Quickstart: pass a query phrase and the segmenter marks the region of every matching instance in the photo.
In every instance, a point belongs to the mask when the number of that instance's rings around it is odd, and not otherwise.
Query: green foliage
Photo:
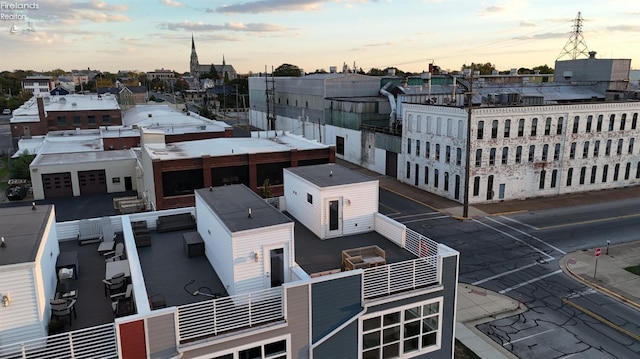
[[[551,68],[545,64],[546,65],[540,65],[532,68],[533,71],[538,70],[540,74],[554,74],[554,70],[555,69]]]
[[[35,157],[35,155],[30,155],[27,150],[24,153],[10,163],[10,177],[14,179],[30,179],[30,173],[29,166]]]
[[[189,84],[183,79],[178,79],[175,84],[174,86],[174,90],[177,91],[183,91],[189,89]]]
[[[466,70],[464,69],[470,68],[472,72],[479,71],[480,75],[491,75],[494,70],[496,70],[496,69],[495,65],[494,65],[489,62],[483,64],[481,63],[472,63],[469,65],[463,64],[461,70]]]
[[[285,63],[276,68],[273,72],[273,76],[280,77],[287,77],[285,76],[294,77],[300,77],[301,75],[301,71],[299,67],[295,65],[287,64]]]
[[[261,196],[264,198],[271,198],[272,196],[270,185],[270,181],[268,178],[264,180],[263,185],[261,189]]]
[[[395,76],[403,76],[408,75],[411,73],[406,73],[403,71],[395,67],[388,67],[384,69],[375,68],[371,68],[366,74],[366,75],[373,76],[388,76],[389,70],[394,70],[395,72]]]
[[[636,265],[638,266],[633,266],[623,268],[625,269],[625,270],[636,275],[640,275],[640,265]]]

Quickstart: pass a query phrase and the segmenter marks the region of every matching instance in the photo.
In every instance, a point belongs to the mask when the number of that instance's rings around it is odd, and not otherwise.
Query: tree
[[[545,64],[546,65],[540,65],[532,68],[533,71],[538,70],[540,74],[554,74],[554,70],[555,69],[551,68]]]
[[[463,64],[462,68],[461,68],[463,72],[466,68],[470,68],[471,72],[479,71],[480,75],[491,75],[496,69],[495,65],[494,65],[489,62],[483,64],[479,63],[472,63],[469,65]]]
[[[300,77],[301,75],[301,69],[297,66],[285,63],[276,68],[273,72],[273,76],[280,77],[284,77],[288,76],[293,77]]]
[[[189,89],[189,84],[183,79],[181,78],[175,81],[174,90],[177,91],[183,91]]]
[[[29,166],[35,157],[35,155],[31,155],[26,149],[23,154],[22,154],[17,158],[12,161],[10,167],[10,174],[11,178],[16,179],[30,179],[30,173]]]

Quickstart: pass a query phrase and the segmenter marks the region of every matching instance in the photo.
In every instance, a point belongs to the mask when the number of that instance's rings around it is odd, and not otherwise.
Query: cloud
[[[477,16],[489,16],[502,15],[506,13],[517,12],[521,11],[528,6],[527,2],[523,0],[513,0],[506,2],[493,4],[486,7],[477,12]]]
[[[131,21],[130,18],[123,14],[129,10],[128,5],[114,4],[108,4],[101,1],[84,1],[76,2],[69,0],[42,0],[38,2],[39,6],[38,11],[29,11],[29,17],[38,20],[45,20],[49,22],[58,22],[70,20],[96,22],[126,22]]]
[[[550,33],[546,33],[531,35],[527,35],[514,37],[513,39],[518,40],[536,40],[547,39],[566,38],[568,33],[564,32],[548,32]]]
[[[207,24],[200,22],[183,21],[178,23],[167,23],[160,26],[169,30],[176,31],[222,31],[227,30],[227,31],[250,32],[275,32],[286,31],[287,28],[279,25],[266,23],[250,23],[246,24],[239,22],[230,22],[223,25]]]
[[[183,7],[186,6],[182,3],[177,1],[169,0],[164,0],[163,3],[168,6],[175,7]]]
[[[529,21],[521,21],[519,25],[519,27],[537,27],[537,24]]]
[[[304,11],[311,11],[318,10],[325,1],[321,0],[259,0],[257,1],[245,2],[237,4],[223,6],[212,9],[205,10],[206,12],[227,13],[252,13],[281,12]]]
[[[69,14],[71,19],[79,20],[83,20],[87,21],[100,23],[115,22],[128,22],[132,20],[128,17],[120,14],[113,14],[96,12],[84,11],[74,11]]]
[[[617,25],[613,26],[609,26],[605,28],[610,31],[629,32],[640,32],[640,26],[638,25]]]

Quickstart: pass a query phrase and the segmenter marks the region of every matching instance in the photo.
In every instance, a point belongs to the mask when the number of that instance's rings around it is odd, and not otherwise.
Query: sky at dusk
[[[570,37],[574,19],[580,11],[583,18],[583,36],[588,49],[596,51],[599,58],[631,58],[633,68],[640,68],[640,1],[605,0],[595,1],[544,1],[353,0],[290,0],[224,1],[180,0],[122,1],[19,0],[0,2],[0,70],[98,69],[103,71],[171,69],[180,73],[188,71],[193,33],[200,64],[222,63],[223,54],[227,64],[233,65],[238,73],[260,72],[285,63],[294,64],[308,72],[346,64],[365,70],[394,66],[404,71],[421,72],[432,62],[444,69],[455,70],[465,64],[492,62],[499,70],[548,64],[551,68]]]

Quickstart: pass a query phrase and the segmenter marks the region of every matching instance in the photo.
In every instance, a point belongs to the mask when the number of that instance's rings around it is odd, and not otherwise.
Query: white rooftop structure
[[[70,156],[65,153],[61,153],[41,154],[37,156],[31,164],[30,167],[40,166],[73,164],[86,163],[104,162],[127,159],[135,159],[137,158],[135,154],[130,148],[126,150],[98,151],[88,152],[77,152]]]
[[[321,149],[329,147],[315,141],[308,140],[301,136],[291,134],[287,132],[280,132],[269,131],[265,132],[256,132],[252,133],[252,138],[219,138],[172,143],[168,144],[160,143],[154,143],[143,145],[152,159],[169,160],[200,157],[204,155],[217,156],[221,156],[239,154],[246,154],[280,152],[288,152],[292,149],[304,150]]]
[[[203,117],[192,112],[186,113],[175,109],[167,105],[138,105],[133,108],[125,112],[123,116],[123,124],[125,128],[141,127],[162,129],[165,134],[173,134],[199,132],[205,131],[210,132],[222,132],[226,129],[231,129],[231,126],[221,121],[213,120]]]
[[[45,112],[54,111],[78,111],[121,110],[116,98],[110,94],[99,95],[95,94],[68,94],[70,95],[52,96],[43,96],[44,108]],[[38,97],[34,96],[13,112],[11,123],[26,122],[40,122],[38,113],[37,98]]]

